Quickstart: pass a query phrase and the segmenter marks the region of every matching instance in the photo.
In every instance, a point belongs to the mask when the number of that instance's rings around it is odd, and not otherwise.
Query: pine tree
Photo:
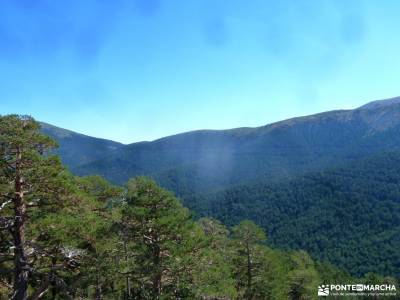
[[[132,282],[132,292],[138,299],[158,299],[162,297],[176,297],[181,298],[188,297],[191,293],[193,282],[192,275],[195,261],[200,249],[204,247],[201,228],[192,221],[189,213],[172,194],[164,190],[151,180],[143,177],[128,181],[127,188],[126,202],[122,209],[122,215],[121,222],[124,229],[124,238],[127,243],[128,256],[132,258],[134,262],[130,264],[132,269],[128,271]]]
[[[293,268],[288,274],[289,280],[289,287],[288,298],[292,300],[297,300],[310,299],[315,298],[315,292],[319,282],[321,281],[315,268],[314,262],[308,254],[304,251],[294,252],[291,256],[291,261]]]
[[[196,265],[195,276],[197,295],[203,299],[235,299],[237,295],[235,288],[235,281],[233,277],[233,271],[232,262],[233,250],[229,237],[229,230],[222,224],[218,221],[210,218],[203,218],[198,221],[207,238],[207,247],[203,248]]]
[[[122,188],[117,187],[112,185],[104,179],[98,176],[88,176],[86,177],[76,178],[76,184],[83,193],[80,209],[80,227],[75,229],[80,235],[79,240],[83,241],[86,255],[81,267],[82,276],[79,279],[79,287],[86,292],[80,292],[87,297],[97,299],[117,299],[120,295],[122,277],[119,269],[121,266],[120,262],[122,254],[120,250],[121,241],[113,224],[118,221],[119,216],[113,213],[118,211],[114,209],[114,203],[120,206],[122,199]]]
[[[257,291],[258,280],[263,277],[261,273],[263,261],[261,259],[262,248],[260,249],[259,244],[266,240],[265,232],[253,222],[248,220],[244,220],[232,228],[236,251],[236,256],[234,262],[235,265],[236,285],[238,292],[244,299],[254,299],[255,294]]]
[[[48,212],[53,211],[63,206],[64,196],[68,194],[70,187],[68,181],[69,175],[55,156],[50,155],[50,151],[57,145],[54,141],[39,132],[40,125],[32,118],[28,116],[9,115],[0,117],[0,201],[1,212],[0,219],[2,235],[9,234],[10,238],[6,241],[12,246],[7,249],[2,248],[2,256],[9,255],[13,259],[9,269],[1,270],[5,273],[10,272],[14,273],[11,299],[23,300],[28,298],[28,288],[34,275],[36,291],[32,293],[33,300],[39,294],[48,290],[50,285],[64,288],[62,280],[56,278],[53,271],[59,267],[55,265],[55,251],[65,258],[69,255],[73,255],[60,247],[56,247],[50,250],[42,247],[37,241],[46,239],[46,232],[35,232],[35,240],[29,226]],[[35,268],[34,263],[39,258],[47,257],[50,261],[50,265],[41,269]],[[46,274],[43,270],[47,270]]]

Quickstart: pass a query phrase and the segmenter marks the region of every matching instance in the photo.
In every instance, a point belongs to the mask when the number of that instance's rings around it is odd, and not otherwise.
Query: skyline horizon
[[[370,100],[355,107],[351,108],[339,108],[326,110],[312,113],[308,114],[294,116],[270,122],[266,122],[262,124],[255,126],[241,126],[237,127],[217,128],[195,128],[190,130],[184,131],[180,131],[151,139],[140,140],[128,142],[123,142],[112,138],[108,138],[100,136],[95,136],[88,134],[78,130],[73,130],[67,127],[60,126],[56,124],[46,122],[45,120],[40,120],[31,115],[30,116],[40,123],[48,125],[64,130],[70,131],[74,133],[98,139],[107,140],[125,145],[127,145],[144,142],[151,142],[159,140],[165,138],[177,135],[184,134],[192,132],[201,131],[221,131],[238,129],[243,128],[257,128],[270,125],[281,122],[284,122],[293,119],[311,116],[316,115],[323,113],[335,111],[346,110],[353,110],[358,109],[365,105],[370,103],[383,101],[395,99],[400,99],[400,95],[387,98],[380,99]]]
[[[123,0],[112,2],[94,0],[61,2],[46,0],[33,1],[19,0],[4,0],[0,13],[0,113],[5,114],[16,112],[31,115],[40,120],[92,136],[98,136],[127,143],[134,141],[153,140],[161,137],[202,128],[224,129],[247,126],[255,127],[302,115],[307,115],[334,109],[350,109],[374,100],[388,98],[399,95],[400,62],[397,58],[400,48],[400,38],[398,34],[400,1],[389,1],[382,3],[361,0],[283,1],[261,0],[245,1],[201,0],[186,1],[146,0]]]

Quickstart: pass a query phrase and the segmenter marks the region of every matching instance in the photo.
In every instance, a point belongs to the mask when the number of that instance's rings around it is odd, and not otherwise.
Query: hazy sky
[[[198,129],[219,129],[246,126],[257,126],[295,116],[342,108],[353,108],[372,100],[400,95],[400,0],[329,1],[319,0],[228,0],[139,0],[135,1],[79,0],[74,1],[40,0],[2,0],[0,4],[0,114],[14,113],[29,114],[42,121],[90,135],[125,142],[148,140],[180,132]]]

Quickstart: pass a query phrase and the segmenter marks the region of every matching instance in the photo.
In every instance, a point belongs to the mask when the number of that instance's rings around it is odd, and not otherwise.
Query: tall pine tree
[[[56,264],[54,252],[56,252],[65,258],[74,256],[69,250],[58,247],[52,247],[52,249],[44,249],[38,240],[46,240],[46,233],[38,231],[34,233],[30,230],[29,225],[46,214],[63,206],[64,196],[69,194],[70,186],[68,182],[69,175],[55,156],[50,155],[56,143],[48,137],[39,132],[40,125],[32,118],[28,116],[9,115],[0,117],[0,192],[0,220],[2,235],[11,237],[7,240],[9,247],[3,248],[2,256],[12,258],[7,264],[8,268],[2,270],[2,274],[13,273],[11,299],[24,300],[28,298],[28,289],[32,279],[35,275],[35,283],[33,288],[37,288],[32,293],[32,299],[48,290],[50,285],[62,287],[63,283],[54,276],[54,270],[60,268]],[[47,267],[35,268],[35,263],[46,256],[50,261]]]

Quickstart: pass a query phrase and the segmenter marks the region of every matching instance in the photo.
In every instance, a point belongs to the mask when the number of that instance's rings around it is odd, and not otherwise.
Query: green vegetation
[[[364,278],[357,279],[329,264],[315,262],[305,251],[283,251],[271,248],[266,243],[270,237],[252,221],[241,220],[230,229],[212,218],[204,218],[194,221],[188,209],[184,208],[177,198],[150,179],[143,177],[132,178],[124,187],[113,186],[99,176],[77,177],[70,174],[52,154],[55,143],[38,131],[39,126],[31,117],[13,116],[0,117],[0,290],[0,299],[32,300],[37,299],[294,299],[316,299],[317,286],[323,283],[396,282],[392,278],[369,274]]]
[[[267,231],[270,244],[283,249],[305,249],[316,259],[329,262],[358,276],[371,272],[400,277],[400,241],[399,237],[400,227],[400,152],[385,153],[355,162],[344,167],[308,174],[291,180],[273,184],[263,183],[239,186],[221,192],[185,198],[185,204],[202,216],[211,216],[221,220],[224,224],[233,225],[239,222],[244,218],[251,219]]]
[[[268,181],[292,178],[313,171],[317,171],[348,164],[355,160],[388,151],[400,151],[400,102],[384,101],[373,105],[351,110],[330,111],[314,115],[291,119],[255,128],[239,128],[227,130],[199,130],[171,136],[149,142],[141,142],[125,145],[84,136],[47,125],[43,130],[47,134],[54,137],[61,145],[59,152],[63,160],[75,175],[100,175],[115,184],[123,184],[134,176],[149,176],[162,186],[183,198],[190,194],[221,189],[257,181]]]

